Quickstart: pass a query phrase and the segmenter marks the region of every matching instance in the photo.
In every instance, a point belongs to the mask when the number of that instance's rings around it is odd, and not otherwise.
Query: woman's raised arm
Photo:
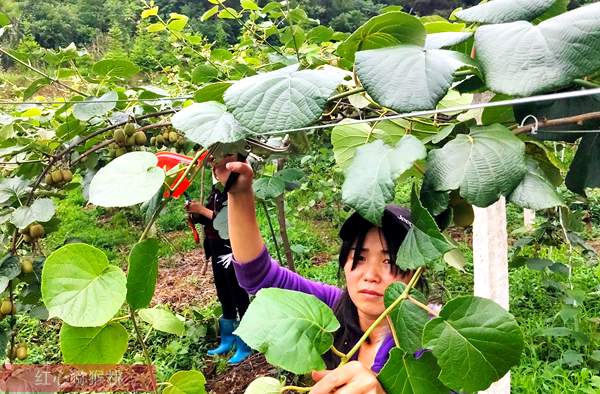
[[[229,162],[226,166],[229,171],[239,173],[239,177],[235,183],[230,189],[228,195],[228,224],[229,234],[233,255],[237,262],[242,264],[249,262],[257,257],[261,252],[264,246],[264,242],[260,234],[259,227],[256,218],[256,213],[254,197],[252,188],[253,170],[249,164],[241,162]]]

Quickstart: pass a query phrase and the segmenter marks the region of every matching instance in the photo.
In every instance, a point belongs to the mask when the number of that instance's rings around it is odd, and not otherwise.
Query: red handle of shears
[[[194,222],[193,221],[192,215],[190,212],[188,215],[188,224],[190,228],[191,228],[195,243],[198,244],[200,243],[200,237]],[[191,202],[191,198],[188,193],[184,190],[183,194],[185,198],[186,202],[186,206]]]

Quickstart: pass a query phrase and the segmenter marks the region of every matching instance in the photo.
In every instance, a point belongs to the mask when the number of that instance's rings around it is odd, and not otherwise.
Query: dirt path
[[[160,261],[160,265],[155,293],[152,301],[152,305],[161,304],[167,304],[177,311],[180,311],[190,305],[206,305],[211,303],[216,297],[216,293],[214,285],[212,272],[210,266],[203,274],[203,267],[205,263],[204,253],[202,249],[196,249],[180,254],[178,254],[168,259]]]

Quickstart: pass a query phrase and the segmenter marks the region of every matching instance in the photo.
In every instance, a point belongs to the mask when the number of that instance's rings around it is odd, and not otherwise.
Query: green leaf
[[[20,257],[10,254],[5,255],[0,261],[0,276],[7,278],[9,280],[16,278],[21,272],[21,268],[19,258]]]
[[[3,27],[8,25],[11,24],[11,21],[7,14],[3,12],[0,12],[0,27]]]
[[[454,72],[461,67],[472,64],[471,60],[463,54],[452,51],[436,49],[425,49],[421,47],[409,45],[357,52],[355,66],[356,74],[370,96],[381,105],[399,112],[430,109],[435,108],[438,102],[445,96],[453,81]]]
[[[34,201],[30,207],[22,206],[16,209],[12,215],[11,222],[20,229],[24,229],[30,224],[34,222],[47,222],[55,215],[55,207],[53,201],[48,198],[42,198]]]
[[[332,28],[322,25],[320,25],[313,28],[307,33],[306,38],[307,41],[317,44],[331,40],[334,32]]]
[[[475,296],[462,296],[449,301],[442,309],[439,316],[426,324],[423,335],[423,346],[431,349],[441,369],[439,376],[440,381],[453,390],[473,392],[485,389],[493,382],[501,378],[514,365],[518,363],[523,347],[522,333],[513,316],[493,301]]]
[[[140,69],[136,64],[128,60],[122,59],[106,59],[96,62],[92,68],[93,72],[98,75],[108,77],[129,78],[138,73]]]
[[[213,225],[214,229],[218,232],[220,238],[225,239],[229,239],[228,224],[228,209],[225,205],[217,214],[213,221]]]
[[[431,353],[425,352],[421,357],[417,359],[411,354],[405,352],[397,348],[393,348],[390,353],[390,357],[377,377],[384,389],[386,393],[403,394],[447,394],[449,391],[437,378],[440,369]]]
[[[400,44],[422,46],[425,44],[426,36],[425,28],[418,18],[403,12],[389,12],[384,14],[376,16],[370,19],[362,25],[343,42],[337,48],[336,53],[341,57],[353,63],[355,54],[358,51],[395,46]]]
[[[438,49],[446,47],[450,47],[461,43],[465,41],[471,37],[474,34],[470,32],[442,32],[438,33],[427,34],[426,38],[425,49]]]
[[[23,93],[23,100],[26,100],[33,96],[39,90],[43,87],[51,84],[52,80],[49,79],[44,77],[44,78],[37,79],[32,82]]]
[[[493,1],[483,2],[476,6],[459,11],[455,13],[456,17],[464,21],[470,22],[487,23],[504,23],[525,20],[531,20],[541,15],[554,4],[557,0],[491,0]]]
[[[418,350],[423,348],[421,340],[423,329],[429,318],[428,313],[410,301],[404,300],[389,315],[400,343],[400,348],[409,353],[414,353]],[[402,294],[406,287],[404,283],[399,282],[395,282],[386,289],[384,297],[384,303],[387,308]],[[425,305],[427,302],[424,296],[416,290],[412,290],[410,295]]]
[[[223,19],[236,19],[241,18],[239,14],[235,9],[230,7],[227,7],[223,9],[218,13],[218,18]]]
[[[14,177],[0,180],[0,205],[6,204],[14,198],[16,199],[25,196],[29,190],[29,181],[25,179],[18,177]]]
[[[273,199],[281,195],[285,192],[285,183],[283,179],[279,177],[273,176],[263,176],[253,183],[253,187],[256,198],[263,200]]]
[[[281,390],[284,386],[280,381],[272,377],[267,377],[263,376],[255,379],[249,385],[244,392],[244,394],[280,394]]]
[[[488,107],[484,109],[481,115],[481,123],[486,125],[496,123],[500,123],[506,125],[511,125],[516,122],[515,117],[512,106],[499,106],[497,107]],[[496,94],[489,102],[495,102],[507,100],[512,99],[512,97],[506,95],[500,94]]]
[[[296,48],[300,48],[306,39],[306,35],[303,29],[296,25],[292,25],[294,26],[289,26],[283,29],[283,30],[280,34],[280,39],[286,47],[294,49]]]
[[[321,357],[333,344],[333,333],[339,328],[339,324],[330,308],[316,297],[299,292],[274,288],[266,288],[259,291],[256,297],[250,305],[235,333],[241,337],[249,346],[265,354],[267,361],[271,364],[297,374],[303,374],[311,371],[325,369],[325,364]]]
[[[167,28],[172,31],[176,31],[179,32],[183,30],[187,24],[188,20],[188,17],[184,15],[177,14],[174,15],[179,15],[178,16],[177,18],[171,18],[167,24]],[[173,16],[174,14],[170,14]]]
[[[208,84],[197,90],[194,96],[194,100],[197,102],[215,101],[220,103],[224,103],[224,97],[223,99],[224,92],[233,84],[230,82],[217,82]]]
[[[113,323],[100,327],[72,327],[67,324],[63,324],[60,331],[60,347],[64,362],[70,364],[116,364],[120,362],[127,349],[128,343],[128,334],[125,328],[119,323]]]
[[[442,257],[445,253],[454,248],[441,233],[435,221],[431,215],[422,205],[419,199],[414,183],[411,193],[411,220],[413,225],[411,227],[397,252],[396,263],[401,270],[411,270],[426,265],[431,262]]]
[[[259,6],[252,0],[241,0],[240,3],[243,9],[258,11],[259,10]]]
[[[538,120],[545,119],[554,119],[575,116],[590,112],[600,111],[600,94],[591,96],[580,97],[558,100],[533,103],[517,105],[513,107],[516,120],[519,124],[529,115],[535,116]],[[575,131],[582,130],[600,129],[600,120],[596,119],[574,124],[550,127],[540,127],[535,136],[535,138],[548,141],[560,141],[573,142],[584,135]],[[533,123],[533,119],[529,118],[525,123],[529,124]]]
[[[569,190],[584,196],[586,195],[585,188],[596,188],[600,187],[600,155],[597,153],[600,152],[600,133],[586,134],[581,140],[566,177],[565,184]]]
[[[8,277],[4,276],[0,276],[0,293],[4,292],[5,291],[9,284],[10,279]]]
[[[165,178],[165,171],[156,167],[158,160],[155,155],[149,152],[130,152],[115,159],[98,171],[90,183],[89,195],[91,204],[106,207],[126,207],[150,200],[162,186]]]
[[[132,249],[129,256],[129,261],[127,277],[127,294],[126,299],[130,306],[134,309],[144,308],[148,306],[153,296],[156,284],[158,267],[158,259],[159,243],[157,239],[151,238],[137,243]]]
[[[165,332],[180,336],[184,334],[185,330],[185,326],[183,321],[169,311],[155,307],[153,308],[139,309],[138,312],[140,318],[149,324],[151,324],[153,328],[159,331]]]
[[[395,146],[391,147],[378,140],[358,148],[352,162],[345,172],[345,179],[342,189],[342,198],[344,202],[354,208],[366,219],[375,224],[380,224],[384,206],[394,198],[395,180],[404,172],[412,167],[415,161],[426,158],[426,150],[423,144],[414,136],[408,135],[402,138]]]
[[[174,128],[183,132],[188,139],[204,147],[208,147],[218,142],[227,143],[238,141],[245,138],[246,134],[240,125],[231,113],[227,112],[227,107],[217,102],[211,101],[200,103],[194,103],[184,108],[172,117],[172,123]]]
[[[327,103],[329,97],[334,93],[342,78],[342,74],[328,70],[297,70],[297,64],[274,71],[245,78],[233,84],[225,93],[224,97],[227,107],[238,121],[245,127],[257,133],[263,133],[271,131],[309,126],[319,119]]]
[[[167,26],[164,23],[160,22],[155,22],[157,23],[153,23],[147,26],[147,31],[150,33],[158,32],[161,31],[166,30]]]
[[[557,206],[565,205],[556,190],[554,186],[546,177],[536,160],[526,157],[527,171],[522,181],[514,190],[509,197],[510,202],[514,203],[524,208],[528,208],[534,210],[538,210],[545,209]]]
[[[117,313],[125,300],[126,294],[126,277],[120,268],[109,264],[108,258],[102,251],[90,245],[80,243],[66,244],[52,253],[45,261],[42,272],[42,281],[41,290],[44,303],[48,310],[50,317],[58,317],[71,326],[82,327],[93,327],[105,324]]]
[[[510,130],[498,124],[484,127],[472,127],[470,135],[458,134],[455,139],[447,143],[443,148],[431,150],[428,157],[428,166],[426,175],[429,179],[434,190],[441,191],[454,190],[460,188],[460,195],[470,203],[479,207],[486,207],[497,201],[501,195],[506,196],[514,190],[521,181],[526,172],[525,158],[524,154],[525,146]]]
[[[199,84],[212,81],[218,77],[218,70],[213,66],[209,64],[198,64],[194,69],[192,73],[192,83]]]
[[[345,169],[349,166],[357,148],[373,141],[375,137],[375,131],[370,125],[363,123],[357,124],[344,124],[334,127],[331,133],[331,143],[333,147],[334,159],[340,168]]]
[[[112,90],[99,97],[89,97],[83,102],[74,104],[73,109],[73,115],[77,120],[87,121],[95,117],[104,115],[116,107],[116,101],[118,98],[118,94]],[[99,102],[85,103],[87,101],[101,101]]]
[[[543,92],[555,90],[570,85],[574,79],[583,77],[600,69],[600,26],[600,3],[594,3],[547,20],[536,26],[528,22],[522,21],[506,24],[482,26],[475,32],[475,44],[478,59],[482,67],[488,87],[494,91],[516,96],[527,96]]]
[[[163,394],[206,394],[205,386],[206,380],[204,376],[201,372],[194,370],[189,370],[187,371],[178,371],[170,377],[168,381],[169,385],[164,389]]]
[[[141,18],[144,19],[145,19],[151,16],[154,16],[158,15],[158,11],[159,7],[157,6],[155,6],[148,9],[143,10],[141,14]]]
[[[535,331],[534,334],[536,336],[563,337],[569,336],[572,334],[572,330],[566,327],[551,327],[547,328],[542,328]]]
[[[216,14],[219,10],[219,7],[220,6],[216,5],[214,6],[203,13],[200,19],[203,22],[207,21],[209,19]]]

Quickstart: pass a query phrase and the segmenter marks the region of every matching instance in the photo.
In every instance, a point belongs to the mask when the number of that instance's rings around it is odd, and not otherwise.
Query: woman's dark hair
[[[412,271],[402,271],[395,263],[397,252],[407,233],[410,228],[410,213],[408,209],[393,205],[387,205],[384,211],[381,227],[379,227],[380,235],[385,239],[390,260],[390,269],[393,274],[408,274]],[[334,314],[340,323],[340,327],[334,335],[334,347],[345,354],[355,345],[363,334],[359,324],[357,308],[351,299],[346,287],[341,296],[334,307]],[[367,231],[376,226],[358,214],[354,213],[343,224],[339,234],[342,242],[339,257],[339,275],[342,272],[352,250],[362,250]],[[330,351],[323,356],[329,370],[339,366],[340,358]],[[361,253],[354,253],[352,261],[352,270],[356,265]],[[419,286],[425,286],[424,282],[420,282]]]

